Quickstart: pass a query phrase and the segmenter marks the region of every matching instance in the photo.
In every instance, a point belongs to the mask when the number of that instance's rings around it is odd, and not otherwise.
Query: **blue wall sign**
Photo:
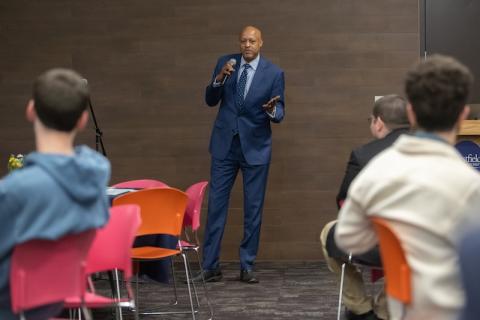
[[[475,142],[471,141],[461,141],[456,144],[455,147],[462,155],[467,162],[474,168],[479,171],[480,171],[480,148]]]

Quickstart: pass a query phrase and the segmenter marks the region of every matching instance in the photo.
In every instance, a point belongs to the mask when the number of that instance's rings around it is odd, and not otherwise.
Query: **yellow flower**
[[[19,168],[23,167],[23,155],[21,154],[19,154],[16,156],[12,154],[11,154],[8,160],[8,163],[7,167],[9,171],[12,171]]]

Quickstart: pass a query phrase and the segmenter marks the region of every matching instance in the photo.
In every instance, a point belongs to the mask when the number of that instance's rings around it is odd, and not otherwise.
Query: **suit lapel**
[[[260,55],[260,59],[256,70],[250,86],[246,96],[245,99],[244,105],[247,107],[255,94],[255,89],[259,87],[261,84],[265,75],[264,69],[266,66],[265,60]]]

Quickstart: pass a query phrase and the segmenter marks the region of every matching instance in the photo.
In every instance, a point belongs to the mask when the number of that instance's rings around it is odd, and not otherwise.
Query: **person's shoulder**
[[[391,144],[384,143],[386,142],[381,139],[375,139],[367,143],[356,148],[352,151],[352,153],[357,159],[360,162],[364,165],[372,158],[382,151],[386,149]]]
[[[374,139],[363,145],[358,148],[359,150],[368,151],[381,151],[389,146],[394,142],[390,141],[384,138],[380,139]]]
[[[0,201],[4,204],[9,203],[9,206],[16,206],[26,202],[32,196],[44,191],[50,190],[50,178],[37,166],[34,165],[15,170],[1,180],[0,181]]]
[[[402,131],[398,131],[392,132],[388,135],[380,139],[375,139],[355,149],[354,150],[355,155],[369,155],[372,157],[393,145],[398,138],[404,134],[408,134],[408,130]]]
[[[273,72],[282,73],[283,73],[283,71],[280,67],[269,60],[265,57],[261,55],[260,58],[265,67],[273,71]]]
[[[10,190],[12,191],[21,189],[35,184],[38,179],[41,179],[42,173],[43,172],[39,167],[35,165],[31,165],[20,169],[15,170],[6,176],[1,180],[0,179],[0,184],[4,190]]]
[[[105,170],[110,171],[110,161],[104,156],[98,152],[85,145],[81,145],[76,147],[75,148],[75,156],[78,161],[87,162],[93,166]]]

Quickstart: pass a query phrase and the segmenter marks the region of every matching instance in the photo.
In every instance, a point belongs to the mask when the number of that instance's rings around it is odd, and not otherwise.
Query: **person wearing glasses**
[[[462,228],[468,221],[477,221],[480,207],[480,179],[478,173],[454,147],[462,122],[468,117],[470,109],[467,104],[472,87],[473,76],[467,67],[453,58],[439,55],[433,55],[416,64],[406,75],[405,90],[408,98],[407,115],[414,130],[413,134],[400,136],[394,144],[376,157],[362,170],[350,186],[347,197],[339,213],[334,242],[343,250],[357,255],[366,252],[378,245],[378,238],[370,218],[384,219],[399,239],[411,272],[412,302],[402,308],[389,308],[390,318],[450,320],[458,318],[465,303],[465,292],[460,279],[459,257],[457,247]]]
[[[336,200],[338,208],[342,206],[351,183],[358,174],[367,164],[371,159],[395,142],[400,135],[408,133],[410,129],[406,112],[407,101],[399,95],[391,94],[382,97],[375,102],[371,115],[368,119],[371,133],[375,140],[357,148],[352,151],[347,166]],[[346,319],[387,319],[386,301],[382,292],[375,303],[367,294],[364,287],[362,276],[355,266],[349,263],[349,253],[340,250],[335,243],[334,236],[336,220],[330,222],[323,228],[320,238],[323,253],[330,270],[340,276],[342,264],[346,263],[342,300],[346,308]],[[372,266],[382,266],[377,246],[370,251],[358,256],[352,256],[351,262]]]

